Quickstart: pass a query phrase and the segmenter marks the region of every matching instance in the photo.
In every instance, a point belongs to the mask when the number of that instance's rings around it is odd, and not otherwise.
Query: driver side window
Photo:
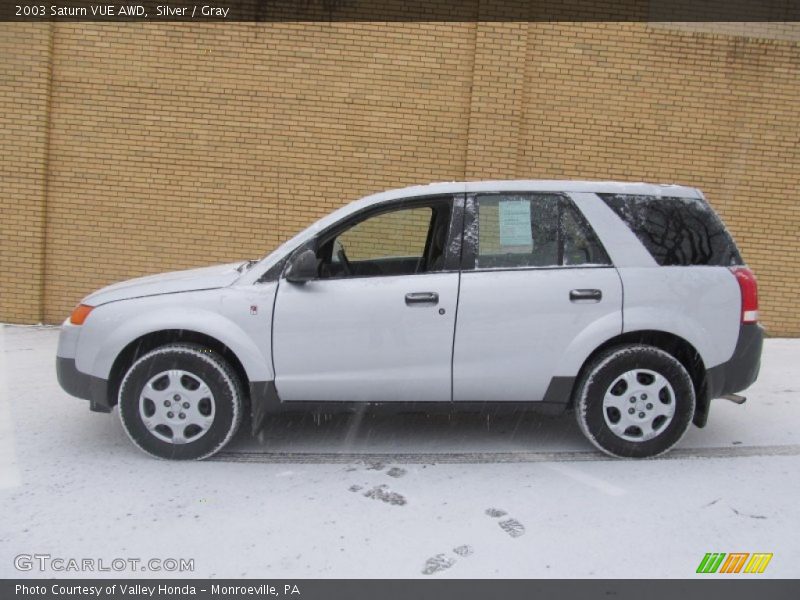
[[[444,261],[444,247],[449,225],[449,204],[439,203],[435,205],[423,205],[409,206],[372,215],[339,232],[321,245],[318,255],[321,260],[320,276],[324,278],[361,277],[408,275],[440,269]]]

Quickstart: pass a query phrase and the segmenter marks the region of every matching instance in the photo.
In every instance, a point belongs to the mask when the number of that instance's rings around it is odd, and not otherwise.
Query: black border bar
[[[780,580],[762,579],[763,575],[745,575],[727,578],[716,575],[707,575],[693,580],[446,580],[439,579],[415,580],[330,580],[213,580],[191,579],[137,580],[112,579],[0,580],[0,598],[6,600],[26,598],[40,600],[121,600],[135,598],[148,598],[152,600],[174,600],[185,599],[206,600],[249,599],[348,600],[373,599],[390,600],[449,600],[484,600],[494,598],[509,600],[535,600],[539,598],[580,599],[600,598],[618,600],[707,600],[712,597],[728,600],[749,600],[753,598],[783,600],[800,598],[800,580]],[[164,587],[152,595],[122,593],[122,586]],[[217,590],[251,588],[257,592],[214,593],[215,585]],[[21,593],[17,586],[38,587],[43,593]],[[92,590],[97,588],[103,588],[98,594]],[[86,591],[70,593],[71,589]]]
[[[384,22],[545,21],[720,22],[800,22],[800,0],[218,0],[130,0],[46,0],[0,0],[0,21],[60,21],[263,22],[319,21],[336,22]],[[113,14],[109,14],[108,6],[113,7]],[[128,8],[133,8],[133,14],[128,14]]]

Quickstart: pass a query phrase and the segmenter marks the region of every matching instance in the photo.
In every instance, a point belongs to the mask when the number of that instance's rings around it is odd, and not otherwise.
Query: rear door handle
[[[413,293],[409,293],[405,295],[405,302],[407,305],[422,304],[438,304],[439,298],[438,293],[432,292],[417,292]]]
[[[599,302],[602,298],[602,292],[598,289],[572,289],[569,294],[569,298],[571,302]]]

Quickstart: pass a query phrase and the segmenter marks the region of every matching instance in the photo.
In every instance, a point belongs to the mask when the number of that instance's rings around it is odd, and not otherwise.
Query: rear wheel
[[[655,347],[643,345],[628,345],[610,349],[602,353],[587,367],[576,390],[576,414],[579,426],[588,439],[602,451],[614,456],[642,458],[656,456],[669,450],[683,437],[693,417],[695,408],[695,392],[690,376],[682,364],[670,354]]]
[[[212,455],[223,447],[236,433],[242,418],[242,396],[241,385],[232,369],[220,355],[197,344],[173,344],[153,350],[136,361],[127,372],[120,386],[118,408],[121,422],[130,439],[142,450],[157,457],[172,459],[201,459]]]

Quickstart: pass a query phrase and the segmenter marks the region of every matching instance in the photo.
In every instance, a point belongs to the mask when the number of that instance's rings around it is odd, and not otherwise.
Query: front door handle
[[[407,305],[422,304],[431,304],[435,305],[438,304],[439,298],[438,293],[432,292],[417,292],[413,293],[409,293],[405,295],[405,302]]]
[[[569,298],[571,302],[599,302],[602,298],[602,292],[598,289],[572,289],[569,294]]]

